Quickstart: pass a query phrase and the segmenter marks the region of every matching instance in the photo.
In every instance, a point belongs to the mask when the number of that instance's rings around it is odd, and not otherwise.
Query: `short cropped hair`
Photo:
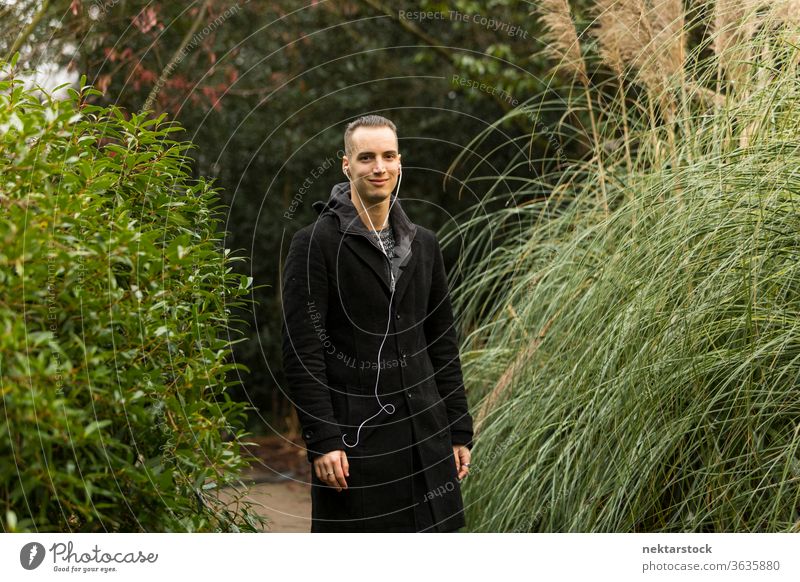
[[[345,155],[351,156],[353,148],[352,139],[352,135],[358,127],[390,127],[397,137],[397,130],[395,124],[389,119],[379,115],[370,114],[358,118],[348,124],[345,130],[344,137]]]

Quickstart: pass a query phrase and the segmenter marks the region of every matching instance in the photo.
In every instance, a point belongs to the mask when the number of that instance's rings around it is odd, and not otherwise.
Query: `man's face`
[[[349,170],[350,178],[365,202],[378,203],[388,198],[396,185],[398,177],[400,158],[398,151],[398,142],[395,134],[390,127],[358,127],[351,136],[353,151],[353,158],[343,157],[343,167]]]

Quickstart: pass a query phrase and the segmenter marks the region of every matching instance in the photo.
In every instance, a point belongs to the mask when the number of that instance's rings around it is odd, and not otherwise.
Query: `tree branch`
[[[437,40],[426,33],[415,24],[408,20],[398,18],[398,11],[392,9],[376,0],[360,0],[365,4],[378,11],[382,12],[388,16],[403,29],[417,37],[432,48],[451,65],[456,65],[456,62],[452,54],[453,50],[442,46]]]
[[[148,96],[142,108],[142,112],[151,108],[158,94],[174,70],[183,59],[185,55],[183,53],[202,22],[211,3],[211,0],[205,0],[190,28],[184,36],[178,48],[175,52],[167,65],[162,71],[155,85]]]
[[[408,20],[399,18],[398,12],[385,5],[378,0],[361,0],[361,2],[372,8],[389,16],[393,22],[428,45],[443,59],[450,65],[458,70],[458,64],[454,55],[455,51],[449,47],[443,45],[436,39],[430,36],[414,23]],[[499,95],[493,95],[489,95],[500,107],[506,114],[514,108]],[[523,119],[519,116],[515,116],[511,121],[520,129],[525,133],[529,133],[530,129],[526,125]]]
[[[19,49],[25,41],[30,35],[45,15],[48,9],[51,0],[42,0],[38,11],[34,15],[32,20],[20,33],[12,45],[5,60],[10,61],[13,56]]]

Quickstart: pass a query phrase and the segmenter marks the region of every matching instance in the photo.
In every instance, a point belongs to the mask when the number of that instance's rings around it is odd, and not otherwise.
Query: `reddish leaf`
[[[111,79],[111,74],[104,74],[99,77],[96,83],[96,88],[103,93],[105,93],[110,83]]]
[[[158,24],[158,22],[155,10],[151,7],[147,7],[140,12],[133,20],[133,25],[137,27],[142,33],[146,33]]]

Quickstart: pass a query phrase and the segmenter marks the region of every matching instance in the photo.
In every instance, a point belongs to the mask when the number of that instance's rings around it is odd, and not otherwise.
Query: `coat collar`
[[[350,199],[350,182],[340,182],[333,186],[328,202],[316,201],[311,206],[318,211],[320,218],[330,214],[337,218],[339,231],[343,234],[357,235],[347,239],[347,243],[363,260],[369,264],[384,284],[386,291],[390,290],[389,278],[385,266],[386,262],[375,236],[362,222],[355,207]],[[398,256],[393,259],[392,268],[397,284],[396,293],[398,302],[408,283],[410,276],[400,277],[405,273],[412,270],[417,258],[412,251],[412,247],[418,227],[408,218],[401,205],[400,200],[393,194],[391,201],[389,220],[395,234],[395,250]],[[362,238],[368,240],[378,253],[367,250],[366,245],[355,242]]]

